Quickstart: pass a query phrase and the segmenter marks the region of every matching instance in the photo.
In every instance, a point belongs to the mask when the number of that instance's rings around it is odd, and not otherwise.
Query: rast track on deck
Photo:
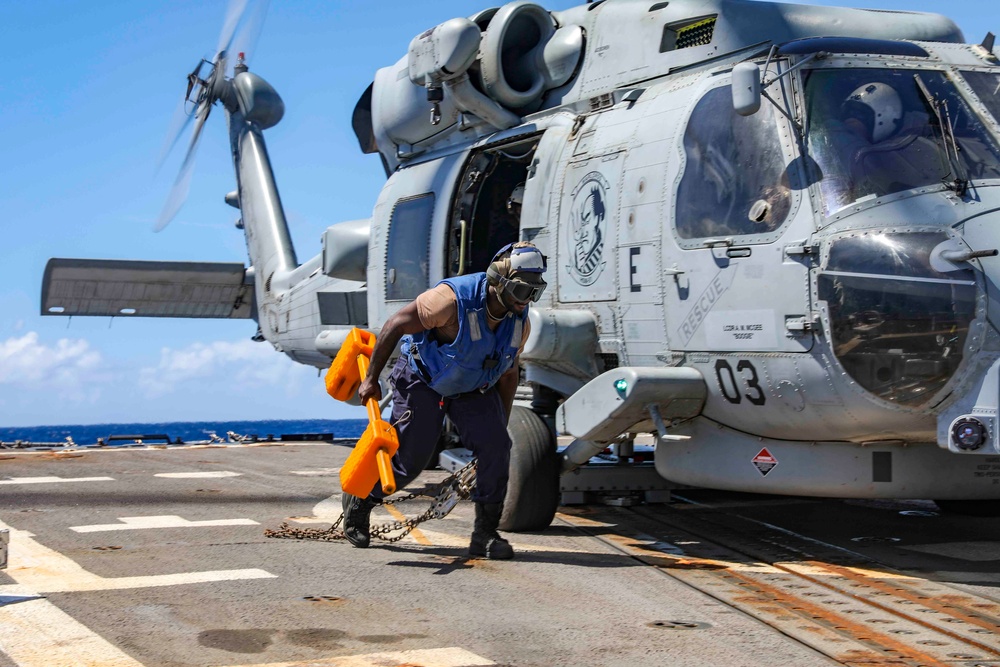
[[[861,554],[708,505],[679,503],[670,510],[591,508],[561,513],[560,519],[602,540],[663,573],[749,615],[842,664],[857,667],[884,665],[931,667],[960,664],[978,667],[1000,666],[1000,605],[993,599],[969,593],[950,585],[897,571]],[[918,515],[933,515],[925,510],[910,510]]]

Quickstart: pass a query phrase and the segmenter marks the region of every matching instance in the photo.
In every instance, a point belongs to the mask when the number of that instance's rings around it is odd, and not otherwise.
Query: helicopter
[[[821,497],[934,499],[943,510],[982,516],[1000,515],[1000,288],[1000,64],[992,33],[980,44],[968,44],[952,20],[936,14],[812,6],[750,0],[597,0],[558,12],[521,0],[432,26],[413,38],[401,59],[377,71],[354,109],[352,123],[361,151],[379,158],[387,179],[368,219],[337,222],[324,231],[320,253],[300,264],[291,241],[263,135],[283,117],[284,104],[273,86],[228,51],[233,22],[228,20],[216,56],[190,72],[187,90],[195,124],[189,157],[212,108],[221,107],[227,122],[237,186],[224,200],[239,211],[250,264],[53,258],[42,283],[42,315],[239,318],[257,322],[256,338],[301,364],[327,369],[354,326],[376,332],[392,314],[444,278],[482,270],[500,246],[530,240],[548,257],[550,288],[530,310],[531,334],[521,357],[523,390],[510,417],[511,472],[501,529],[526,531],[550,525],[560,501],[560,480],[593,469],[591,488],[643,488],[644,469],[664,483],[743,492]],[[652,468],[633,464],[635,437],[645,433],[656,443]],[[588,461],[611,446],[623,465],[595,469]],[[178,206],[172,194],[159,225],[166,224]],[[573,440],[558,451],[557,434]],[[186,188],[186,166],[174,190]]]

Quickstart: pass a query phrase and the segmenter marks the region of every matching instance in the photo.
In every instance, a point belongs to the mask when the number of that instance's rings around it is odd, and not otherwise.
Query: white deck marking
[[[156,477],[177,479],[212,478],[224,478],[241,476],[241,473],[226,471],[210,471],[206,472],[191,472],[169,473],[161,473],[153,475]]]
[[[333,476],[338,474],[341,468],[338,467],[334,468],[322,468],[310,470],[300,470],[290,471],[291,474],[306,476]]]
[[[431,649],[376,653],[363,655],[335,657],[317,660],[232,666],[233,667],[407,667],[418,665],[422,667],[471,667],[495,665],[497,663],[460,648],[450,646],[449,648]]]
[[[87,482],[104,481],[114,481],[114,478],[106,477],[63,478],[52,476],[46,477],[29,477],[11,478],[4,480],[0,480],[0,485],[29,484],[62,483]]]
[[[105,667],[143,667],[142,663],[138,662],[45,599],[35,599],[0,607],[0,649],[19,667],[92,667],[98,665]]]
[[[6,573],[17,582],[18,586],[0,585],[0,595],[9,594],[43,593],[118,590],[237,580],[276,578],[273,574],[261,569],[226,570],[128,577],[106,578],[87,571],[71,559],[32,540],[33,535],[26,531],[11,529],[10,560]],[[9,528],[1,520],[0,528]]]
[[[124,523],[92,525],[71,527],[69,529],[79,533],[85,533],[162,528],[199,527],[243,525],[260,525],[256,521],[249,519],[236,519],[191,521],[176,515],[161,515],[159,516],[131,517],[119,517],[117,520]]]
[[[340,517],[342,513],[341,493],[337,493],[321,501],[314,506],[313,511],[313,516],[309,516],[289,517],[289,520],[298,523],[332,523]]]

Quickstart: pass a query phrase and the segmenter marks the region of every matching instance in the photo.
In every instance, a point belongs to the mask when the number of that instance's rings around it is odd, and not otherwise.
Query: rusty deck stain
[[[734,607],[840,663],[852,667],[953,667],[958,660],[987,666],[1000,663],[1000,603],[881,566],[859,567],[821,560],[803,550],[796,559],[794,545],[786,549],[751,533],[705,522],[689,513],[663,511],[654,516],[644,511],[595,507],[560,512],[559,519],[725,604]]]

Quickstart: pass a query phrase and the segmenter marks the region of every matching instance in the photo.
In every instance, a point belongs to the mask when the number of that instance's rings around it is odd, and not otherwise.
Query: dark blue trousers
[[[417,477],[433,456],[447,415],[455,426],[463,446],[471,450],[478,458],[476,487],[472,494],[472,501],[488,503],[499,503],[504,501],[507,486],[511,443],[506,427],[506,415],[499,392],[495,386],[485,392],[473,391],[450,398],[444,398],[434,391],[411,369],[405,356],[400,356],[389,378],[394,388],[391,423],[395,424],[401,445],[392,460],[397,486],[400,490]],[[369,498],[380,501],[384,496],[381,485],[377,484]]]

